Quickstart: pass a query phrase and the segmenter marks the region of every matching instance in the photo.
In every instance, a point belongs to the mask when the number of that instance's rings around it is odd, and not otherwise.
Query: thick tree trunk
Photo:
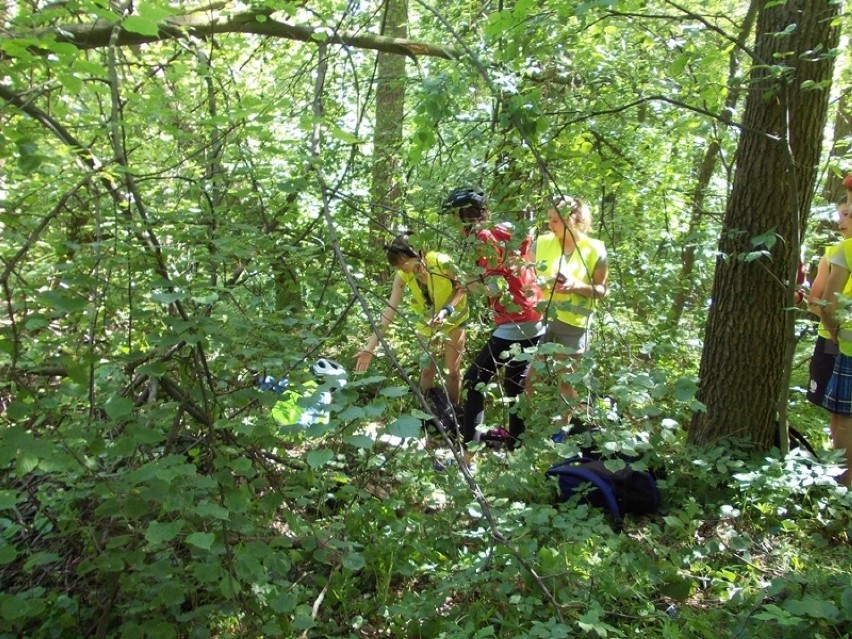
[[[838,31],[830,25],[838,7],[828,0],[789,0],[783,4],[762,8],[758,19],[756,55],[736,159],[736,171],[722,231],[700,369],[699,399],[707,409],[693,417],[688,441],[702,445],[729,436],[744,437],[767,449],[773,440],[778,399],[782,396],[790,319],[788,310],[792,296],[788,282],[797,265],[801,233],[814,191],[830,88],[814,88],[814,83],[830,85],[834,58],[823,54],[837,46]]]
[[[406,80],[405,57],[379,52],[377,65],[374,146],[371,193],[372,207],[372,217],[371,230],[375,244],[381,244],[382,239],[386,241],[402,197],[400,178],[400,150],[403,134],[405,88]],[[385,0],[385,13],[382,35],[398,39],[407,37],[407,0]]]

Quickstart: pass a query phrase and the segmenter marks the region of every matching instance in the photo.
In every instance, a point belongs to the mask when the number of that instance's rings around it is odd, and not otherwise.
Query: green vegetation
[[[828,448],[827,415],[802,398],[813,339],[808,318],[799,317],[788,401],[789,420],[816,445],[820,460],[762,445],[758,423],[742,423],[742,435],[698,448],[686,442],[696,397],[719,240],[746,233],[725,224],[750,68],[767,68],[779,78],[796,76],[783,62],[750,59],[755,14],[785,3],[590,2],[411,3],[403,136],[383,149],[397,196],[377,212],[374,187],[375,65],[382,4],[278,2],[191,8],[154,0],[123,8],[105,1],[5,2],[0,13],[0,308],[0,638],[502,637],[835,638],[852,636],[851,495],[834,482],[839,456]],[[609,247],[611,291],[594,323],[593,348],[572,380],[590,399],[604,449],[643,454],[646,464],[666,468],[663,512],[614,530],[603,513],[577,503],[559,505],[545,469],[575,452],[582,440],[550,441],[560,404],[555,384],[543,375],[535,398],[527,402],[528,438],[516,453],[479,449],[472,474],[464,474],[442,440],[420,446],[425,408],[413,393],[424,356],[402,311],[388,338],[389,350],[332,396],[328,419],[305,430],[280,424],[299,412],[298,396],[316,387],[308,365],[322,355],[349,365],[387,298],[389,273],[380,246],[405,226],[416,228],[415,243],[449,253],[471,273],[470,249],[438,207],[449,187],[476,182],[487,188],[495,216],[537,228],[546,198],[558,191],[588,198],[597,236]],[[820,253],[842,173],[848,172],[847,61],[828,44],[795,59],[837,59],[832,87],[805,85],[812,92],[832,90],[833,147],[799,187],[807,192],[807,254]],[[773,248],[789,244],[769,226],[747,238],[751,252],[733,256],[749,268],[775,268]],[[475,300],[467,337],[470,351],[485,341],[490,321],[482,300]],[[287,378],[291,396],[258,390],[257,377]],[[738,356],[745,365],[760,351],[783,352],[783,344],[757,344]],[[493,425],[506,416],[495,389],[486,414]],[[743,294],[726,318],[739,323],[753,300]],[[835,5],[799,0],[805,12],[834,10]],[[772,37],[794,48],[795,24]],[[793,180],[776,166],[768,190]],[[777,283],[777,318],[784,318],[782,277]],[[760,407],[766,421],[776,418],[776,403]]]

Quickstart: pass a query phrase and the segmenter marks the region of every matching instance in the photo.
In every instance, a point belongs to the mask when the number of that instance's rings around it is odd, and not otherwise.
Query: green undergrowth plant
[[[849,497],[833,480],[839,458],[822,450],[819,462],[795,451],[785,458],[724,443],[706,451],[686,447],[675,391],[656,391],[657,378],[623,371],[614,376],[592,369],[583,374],[608,388],[616,378],[624,389],[585,408],[596,430],[553,442],[555,397],[544,392],[529,402],[530,424],[524,446],[513,452],[474,445],[467,474],[439,438],[423,447],[422,422],[425,416],[408,389],[379,374],[356,379],[334,394],[327,421],[304,429],[279,424],[272,416],[277,397],[248,385],[221,396],[229,411],[202,427],[170,400],[136,406],[113,398],[92,414],[82,409],[73,378],[16,398],[2,431],[0,505],[0,637],[275,637],[597,637],[842,636],[850,631],[852,587],[848,573]],[[555,483],[544,475],[549,466],[592,442],[602,450],[643,456],[639,464],[665,469],[662,512],[627,522],[617,533],[605,513],[575,500],[557,505]],[[652,415],[643,408],[650,399],[676,410]]]

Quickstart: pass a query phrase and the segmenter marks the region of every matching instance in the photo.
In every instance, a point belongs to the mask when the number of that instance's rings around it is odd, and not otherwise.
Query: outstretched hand
[[[356,354],[355,372],[363,372],[367,370],[369,366],[373,356],[373,351],[363,350]]]

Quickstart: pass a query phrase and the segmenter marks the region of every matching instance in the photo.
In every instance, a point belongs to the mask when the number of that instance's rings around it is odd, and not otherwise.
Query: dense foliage
[[[802,399],[812,335],[803,317],[790,397],[790,417],[816,445],[821,460],[725,442],[700,451],[686,446],[684,429],[692,414],[713,262],[731,176],[739,93],[744,85],[746,8],[723,0],[686,9],[670,2],[517,2],[497,7],[472,3],[411,3],[409,38],[456,47],[458,61],[426,56],[410,61],[404,135],[397,148],[404,205],[383,238],[365,232],[376,219],[370,198],[375,51],[326,42],[331,34],[376,32],[379,6],[326,2],[303,6],[269,0],[254,7],[253,22],[310,25],[311,42],[230,32],[210,37],[156,25],[184,14],[210,20],[214,6],[191,13],[182,3],[142,2],[127,12],[102,0],[7,3],[0,46],[0,213],[3,311],[0,326],[0,637],[290,637],[847,636],[852,630],[852,579],[849,574],[850,496],[835,484],[838,456],[827,450],[826,415]],[[439,438],[422,447],[423,406],[414,389],[424,356],[402,312],[374,369],[333,393],[328,420],[306,429],[282,427],[274,417],[315,390],[309,364],[322,355],[350,365],[389,293],[381,244],[402,227],[416,228],[418,245],[443,249],[469,269],[469,248],[438,206],[448,188],[473,182],[487,187],[495,214],[523,228],[540,226],[545,199],[557,191],[584,196],[594,205],[595,233],[609,247],[611,292],[594,326],[594,348],[572,381],[587,391],[603,449],[643,454],[646,464],[666,469],[664,512],[614,530],[603,513],[575,503],[554,506],[555,488],[543,475],[550,464],[576,451],[582,440],[550,441],[561,402],[547,376],[526,406],[530,435],[517,453],[479,449],[468,473]],[[125,31],[163,41],[128,47],[80,47],[62,40],[63,27],[97,20],[123,24]],[[490,330],[480,299],[467,333],[472,351]],[[286,380],[295,395],[261,391],[255,381],[267,375]],[[495,387],[487,418],[498,424],[506,410]],[[714,165],[706,184],[698,178],[709,149]],[[816,201],[814,216],[826,218],[827,203]],[[836,156],[828,171],[849,168]],[[846,88],[841,64],[835,86]]]

